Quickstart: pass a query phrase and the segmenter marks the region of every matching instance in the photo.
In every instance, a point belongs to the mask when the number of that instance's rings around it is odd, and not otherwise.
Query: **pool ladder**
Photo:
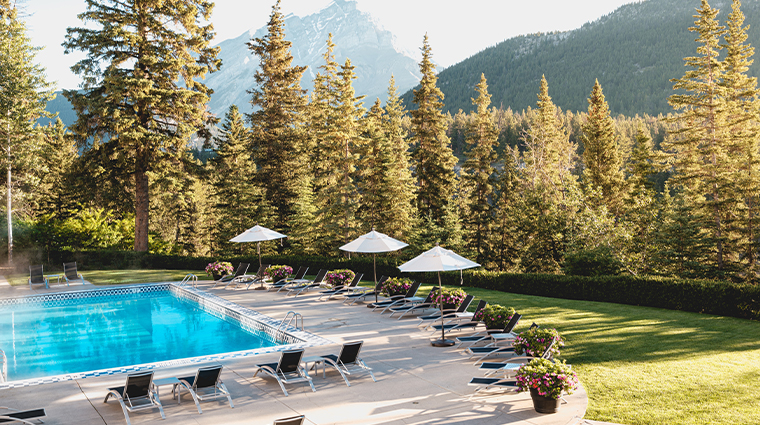
[[[196,275],[192,274],[187,274],[182,280],[179,284],[180,287],[187,285],[192,285],[193,288],[195,288],[197,284],[198,278]]]
[[[280,337],[284,337],[285,333],[284,329],[281,330],[282,327],[286,328],[291,325],[291,323],[295,321],[295,328],[299,330],[298,323],[298,319],[300,318],[301,325],[300,330],[304,331],[303,317],[301,314],[294,311],[289,311],[283,319],[277,329],[275,333],[275,337],[279,339],[283,339]]]
[[[0,350],[0,357],[2,361],[2,368],[0,371],[0,383],[6,382],[8,381],[7,374],[7,358],[3,350],[1,348]]]

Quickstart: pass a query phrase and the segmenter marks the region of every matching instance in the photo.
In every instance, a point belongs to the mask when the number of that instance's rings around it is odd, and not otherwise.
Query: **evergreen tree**
[[[276,214],[273,226],[288,233],[290,217],[299,192],[299,174],[304,173],[304,165],[308,157],[308,146],[304,146],[304,117],[307,105],[306,90],[301,88],[300,81],[306,67],[293,65],[293,58],[290,52],[291,43],[285,39],[284,17],[280,11],[280,0],[273,7],[267,27],[268,31],[264,37],[252,39],[248,44],[250,51],[259,57],[260,67],[255,74],[256,86],[248,92],[252,95],[251,101],[254,111],[248,117],[251,127],[253,148],[256,152],[256,160],[259,168],[256,177],[259,185],[265,189],[265,197],[269,199]]]
[[[512,157],[508,155],[504,160],[504,165],[499,177],[498,184],[497,198],[495,202],[495,220],[493,230],[491,234],[494,255],[493,259],[496,263],[499,270],[516,272],[519,264],[520,251],[519,224],[519,218],[522,214],[519,210],[519,196],[518,189],[519,179],[517,167]]]
[[[741,10],[740,0],[734,0],[728,19],[724,48],[727,52],[724,61],[725,71],[721,85],[726,91],[726,108],[728,116],[728,130],[726,135],[731,151],[731,156],[736,162],[734,169],[735,176],[731,180],[735,183],[739,204],[736,223],[736,234],[741,254],[748,263],[750,271],[756,272],[758,226],[757,219],[758,200],[760,184],[760,132],[758,128],[757,114],[760,109],[758,98],[757,78],[748,76],[749,69],[753,62],[754,48],[747,43],[747,31],[750,27],[744,27],[744,15]]]
[[[680,112],[674,119],[679,126],[665,148],[675,152],[672,163],[675,170],[672,184],[682,187],[686,199],[691,201],[704,200],[693,205],[695,216],[704,217],[703,226],[715,246],[714,263],[719,270],[725,268],[731,248],[726,246],[728,236],[726,228],[731,226],[727,221],[734,208],[735,202],[730,193],[732,161],[726,138],[726,117],[725,90],[720,84],[724,74],[724,65],[720,60],[720,39],[725,33],[725,29],[715,20],[719,10],[711,8],[706,0],[702,0],[694,26],[689,30],[697,33],[697,56],[685,58],[686,64],[690,68],[682,78],[672,80],[678,93],[670,96],[669,103]]]
[[[53,126],[52,122],[45,130],[46,141],[43,145],[41,173],[37,194],[39,201],[39,210],[40,214],[46,214],[65,219],[75,210],[78,196],[73,190],[72,174],[74,173],[74,164],[78,157],[78,153],[75,140],[58,117]]]
[[[464,222],[467,229],[467,246],[476,253],[478,262],[484,263],[490,252],[490,236],[494,222],[493,211],[495,172],[494,164],[497,158],[494,147],[497,143],[498,135],[489,109],[491,96],[488,92],[487,82],[485,77],[482,73],[480,82],[476,87],[478,97],[472,101],[476,108],[476,115],[473,122],[468,126],[466,140],[471,149],[466,152],[467,158],[463,167],[462,178],[468,187],[467,212]]]
[[[292,234],[289,236],[291,252],[302,255],[315,255],[319,253],[318,246],[318,234],[317,209],[315,203],[315,197],[313,189],[312,179],[309,173],[302,173],[300,177],[297,196],[293,208],[293,214],[291,218],[291,230]]]
[[[422,76],[419,87],[414,90],[414,101],[417,106],[416,110],[411,111],[414,146],[413,154],[415,174],[418,184],[418,207],[421,214],[430,216],[438,225],[442,225],[447,208],[454,194],[456,179],[454,168],[457,161],[452,151],[446,132],[446,119],[441,110],[443,106],[443,94],[436,84],[437,78],[432,60],[432,51],[425,34],[422,49],[422,59],[419,65]]]
[[[67,53],[78,50],[88,55],[71,68],[83,78],[81,89],[63,91],[79,117],[72,129],[79,138],[81,147],[89,150],[88,138],[96,137],[109,147],[105,150],[116,157],[100,164],[120,174],[130,175],[134,179],[135,251],[147,251],[149,247],[149,172],[163,161],[184,156],[186,143],[195,132],[202,131],[211,120],[205,108],[212,90],[199,82],[207,73],[216,71],[221,62],[216,57],[219,49],[208,46],[214,35],[212,25],[201,23],[209,21],[213,4],[204,0],[148,0],[140,2],[124,2],[113,0],[91,0],[79,19],[96,25],[68,29],[64,46]]]
[[[25,180],[25,175],[19,175],[20,170],[30,170],[36,167],[36,159],[39,153],[41,140],[40,129],[34,125],[38,117],[50,116],[45,110],[46,103],[54,97],[51,86],[45,79],[45,70],[34,62],[35,57],[40,48],[33,47],[26,31],[26,25],[18,16],[18,8],[8,0],[0,4],[0,144],[5,152],[0,157],[0,163],[6,171],[6,204],[8,239],[8,261],[12,264],[13,244],[13,230],[12,213],[19,205],[14,206],[14,199],[18,201],[19,192],[14,190],[14,185]],[[17,178],[14,183],[14,172]]]
[[[359,189],[361,193],[361,205],[358,212],[365,229],[374,228],[385,230],[385,223],[383,211],[390,205],[384,191],[384,183],[389,173],[389,167],[392,155],[390,144],[383,129],[383,117],[385,113],[378,98],[362,121],[362,132],[366,142],[362,151],[357,173]]]
[[[383,224],[378,229],[394,238],[405,240],[411,230],[416,215],[415,202],[416,197],[415,188],[415,181],[410,168],[411,159],[410,150],[410,144],[406,137],[408,133],[404,126],[404,120],[406,113],[403,103],[399,97],[395,80],[392,76],[388,88],[388,96],[382,120],[383,132],[388,144],[388,161],[380,192],[384,197],[384,207],[381,211]]]
[[[214,239],[220,241],[222,252],[238,251],[246,244],[229,244],[229,240],[257,223],[265,226],[270,225],[271,211],[263,192],[255,178],[257,170],[249,148],[250,135],[244,124],[242,115],[236,105],[232,105],[227,113],[219,136],[215,137],[216,147],[216,156],[209,161],[212,167],[213,183],[216,203],[215,207],[218,224]]]
[[[610,116],[609,108],[604,96],[601,86],[597,79],[589,99],[588,117],[582,128],[583,133],[582,140],[584,145],[583,158],[585,183],[601,190],[603,200],[609,211],[616,215],[620,215],[624,188],[624,177],[622,169],[622,159],[615,132],[614,122]]]
[[[542,76],[536,111],[528,111],[529,121],[529,128],[523,132],[522,139],[525,150],[520,154],[516,150],[514,154],[522,158],[519,162],[524,163],[523,180],[529,190],[537,190],[543,187],[542,193],[556,200],[563,198],[564,191],[568,185],[574,185],[577,179],[570,173],[574,167],[574,160],[576,149],[575,144],[570,141],[562,126],[557,109],[548,93],[548,82]]]
[[[321,251],[325,253],[332,251],[342,244],[347,243],[358,228],[356,214],[359,204],[359,195],[356,184],[356,167],[363,142],[360,136],[359,121],[363,114],[363,109],[359,103],[363,97],[356,97],[352,83],[356,77],[349,59],[340,68],[334,60],[334,46],[331,34],[328,39],[324,65],[320,66],[320,71],[315,78],[310,109],[311,134],[314,139],[314,190],[317,209],[318,234]]]

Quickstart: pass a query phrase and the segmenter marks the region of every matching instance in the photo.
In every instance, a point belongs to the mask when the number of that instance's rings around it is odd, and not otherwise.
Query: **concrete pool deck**
[[[225,360],[222,378],[233,397],[234,410],[224,401],[200,402],[204,413],[199,415],[192,400],[185,391],[180,406],[171,397],[168,386],[160,388],[166,419],[162,422],[157,409],[130,414],[132,424],[271,424],[274,419],[303,414],[307,424],[502,424],[529,425],[550,424],[565,425],[582,424],[587,405],[587,397],[583,388],[566,398],[558,414],[537,414],[527,393],[512,393],[475,395],[467,383],[472,376],[483,376],[462,351],[454,348],[437,348],[430,345],[431,333],[418,330],[415,318],[398,320],[371,311],[362,305],[347,306],[336,300],[321,302],[316,300],[315,291],[295,298],[280,293],[239,289],[210,289],[210,282],[200,282],[199,288],[277,319],[292,310],[303,314],[305,330],[331,340],[335,344],[306,349],[305,356],[337,353],[344,341],[363,340],[362,357],[375,373],[376,383],[366,374],[348,377],[352,387],[347,387],[337,372],[328,370],[326,378],[320,373],[310,372],[317,392],[312,392],[307,384],[286,385],[290,396],[286,397],[274,379],[253,377],[256,363],[277,362],[280,354],[266,354],[253,357]],[[108,387],[124,385],[125,375],[114,375],[19,388],[0,390],[0,405],[19,409],[46,408],[45,424],[125,424],[124,416],[117,402],[102,403]],[[30,291],[28,286],[14,287],[0,284],[0,297],[20,296],[35,293],[83,289],[82,284]],[[155,378],[193,375],[198,365],[156,369]],[[534,318],[525,318],[524,323],[530,323]]]

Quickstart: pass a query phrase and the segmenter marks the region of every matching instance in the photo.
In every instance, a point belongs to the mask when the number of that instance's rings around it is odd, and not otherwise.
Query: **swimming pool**
[[[8,359],[8,383],[0,384],[0,388],[29,385],[190,363],[197,363],[330,343],[317,336],[291,327],[278,332],[279,321],[197,289],[169,284],[146,284],[123,287],[59,293],[0,300],[0,349],[4,350]]]

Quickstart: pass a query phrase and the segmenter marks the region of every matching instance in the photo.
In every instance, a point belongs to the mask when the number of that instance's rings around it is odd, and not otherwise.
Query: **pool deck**
[[[275,379],[253,377],[256,363],[277,362],[279,353],[221,361],[224,366],[222,379],[233,396],[234,410],[224,401],[200,402],[204,413],[199,415],[192,400],[185,391],[180,406],[172,398],[166,386],[160,389],[166,420],[161,422],[157,409],[132,413],[130,417],[132,424],[271,424],[274,419],[303,414],[307,424],[487,424],[546,425],[602,424],[583,420],[588,401],[584,388],[567,397],[557,414],[538,414],[534,410],[528,393],[487,393],[475,395],[467,383],[472,376],[483,376],[461,349],[431,347],[431,332],[420,332],[415,318],[399,320],[374,312],[362,305],[347,306],[338,300],[322,302],[316,300],[316,290],[293,299],[281,293],[239,289],[210,289],[211,282],[199,282],[199,288],[277,319],[292,310],[303,314],[305,330],[331,340],[335,344],[307,349],[305,356],[337,353],[344,341],[363,340],[362,358],[375,372],[376,383],[366,374],[348,377],[352,387],[347,387],[337,372],[328,370],[326,378],[320,373],[310,372],[317,392],[312,392],[307,384],[286,385],[290,396],[285,397]],[[0,390],[0,405],[19,409],[46,408],[45,424],[126,424],[118,402],[103,403],[107,388],[124,385],[125,375],[114,375],[26,387]],[[20,296],[38,293],[83,289],[83,284],[30,290],[27,286],[11,287],[0,277],[0,297]],[[198,366],[182,366],[156,370],[154,379],[193,375]],[[529,323],[540,318],[527,318],[524,322]]]

